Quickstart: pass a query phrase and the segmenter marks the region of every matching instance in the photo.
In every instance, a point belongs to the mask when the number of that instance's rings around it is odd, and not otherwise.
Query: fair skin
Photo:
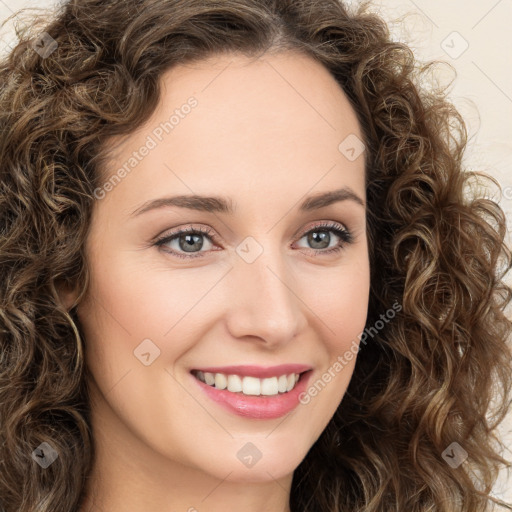
[[[308,57],[287,53],[251,60],[234,54],[174,68],[163,75],[161,102],[149,121],[134,133],[120,139],[106,177],[122,166],[145,142],[154,129],[193,95],[199,104],[152,149],[124,179],[95,204],[86,249],[91,272],[90,290],[77,311],[86,338],[86,362],[91,372],[91,404],[96,456],[85,505],[80,511],[137,512],[205,511],[288,512],[292,474],[325,428],[347,389],[357,358],[352,359],[315,397],[278,419],[245,418],[219,406],[191,381],[190,368],[251,364],[265,366],[299,362],[312,367],[309,383],[315,383],[358,337],[365,327],[369,294],[369,270],[365,207],[351,198],[305,212],[298,208],[307,197],[347,187],[365,203],[364,155],[350,162],[337,148],[350,133],[362,138],[357,118],[344,93],[324,67]],[[132,212],[151,199],[184,194],[227,197],[237,206],[235,214],[200,211],[168,205],[131,217]],[[177,238],[161,247],[151,244],[156,238],[191,226],[212,231],[216,240],[200,235],[202,247],[189,254]],[[328,228],[324,247],[306,234],[323,220],[351,232],[354,240],[347,244]],[[133,353],[145,338],[159,348],[160,355],[146,367]],[[242,258],[236,248],[249,236],[264,250],[251,264]],[[255,445],[262,456],[251,468],[242,463],[236,453],[249,441]],[[183,255],[201,255],[187,260],[172,254],[173,250]],[[339,252],[321,253],[341,244]],[[68,304],[74,295],[66,294]]]

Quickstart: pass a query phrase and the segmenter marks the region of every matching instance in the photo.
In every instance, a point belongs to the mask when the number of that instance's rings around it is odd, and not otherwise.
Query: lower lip
[[[253,419],[269,419],[278,418],[292,411],[299,403],[299,396],[306,389],[308,381],[312,372],[310,370],[300,376],[299,380],[293,389],[289,392],[271,396],[250,396],[239,393],[235,393],[231,392],[226,389],[220,390],[204,383],[191,374],[191,378],[196,382],[206,395],[216,402],[222,407],[240,416]]]

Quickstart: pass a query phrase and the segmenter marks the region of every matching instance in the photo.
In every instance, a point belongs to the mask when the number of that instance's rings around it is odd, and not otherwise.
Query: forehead
[[[155,112],[153,122],[182,105],[193,95],[199,104],[194,113],[199,113],[194,128],[198,129],[200,124],[212,128],[215,121],[215,132],[230,131],[230,136],[244,135],[236,129],[243,128],[250,129],[250,134],[262,136],[267,132],[269,140],[276,133],[287,133],[298,136],[301,132],[327,134],[346,131],[361,135],[357,119],[348,99],[335,79],[323,65],[309,56],[294,52],[290,52],[251,59],[237,55],[225,55],[212,57],[206,60],[191,64],[178,65],[164,73],[161,78],[162,93],[159,111]]]
[[[223,195],[249,195],[267,183],[268,200],[275,194],[282,194],[283,187],[297,199],[300,192],[305,193],[321,179],[318,190],[338,188],[340,184],[347,184],[353,189],[364,190],[364,154],[352,161],[340,149],[340,144],[349,137],[363,139],[357,117],[347,97],[327,69],[310,57],[295,53],[284,53],[253,59],[237,55],[216,56],[202,61],[175,66],[162,75],[160,101],[151,118],[132,134],[118,141],[107,175],[126,163],[134,151],[153,141],[151,149],[130,171],[130,175],[114,191],[118,197],[121,189],[126,201],[132,205],[161,192],[162,187],[177,193],[206,193],[222,188]]]

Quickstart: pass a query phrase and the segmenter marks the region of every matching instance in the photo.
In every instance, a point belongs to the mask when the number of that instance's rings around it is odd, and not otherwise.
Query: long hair
[[[511,466],[500,454],[502,446],[496,431],[510,404],[512,355],[508,342],[512,324],[505,314],[512,292],[503,279],[511,266],[511,254],[505,243],[506,221],[499,203],[467,186],[474,179],[500,186],[486,174],[466,171],[461,161],[468,140],[464,120],[448,100],[445,89],[421,86],[420,80],[436,63],[418,64],[407,45],[392,41],[386,23],[365,5],[350,11],[338,0],[72,0],[61,5],[43,26],[37,19],[18,32],[20,41],[0,62],[0,432],[0,498],[5,512],[73,512],[81,505],[95,455],[84,360],[86,345],[75,309],[87,291],[90,276],[84,251],[96,190],[108,176],[105,165],[111,137],[131,134],[149,118],[159,103],[161,75],[172,66],[220,54],[236,53],[257,58],[269,52],[298,51],[315,59],[329,70],[353,105],[364,135],[371,288],[366,332],[349,387],[332,419],[293,474],[290,504],[294,512],[427,512],[488,511],[495,507],[491,491],[501,465]],[[59,300],[57,284],[77,286],[81,293],[69,311]],[[59,460],[43,470],[36,460],[42,450]],[[383,322],[381,315],[398,303],[393,320]],[[448,463],[457,453],[459,464]]]

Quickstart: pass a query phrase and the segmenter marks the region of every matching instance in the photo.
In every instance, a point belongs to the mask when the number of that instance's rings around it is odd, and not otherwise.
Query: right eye
[[[203,247],[203,240],[205,237],[209,239],[210,243],[216,238],[213,232],[207,229],[197,228],[187,228],[171,233],[157,239],[154,245],[160,247],[167,247],[168,244],[175,243],[175,247],[171,247],[171,250],[165,249],[165,251],[182,258],[191,258],[202,257],[201,252],[209,252],[207,251],[200,251]]]

